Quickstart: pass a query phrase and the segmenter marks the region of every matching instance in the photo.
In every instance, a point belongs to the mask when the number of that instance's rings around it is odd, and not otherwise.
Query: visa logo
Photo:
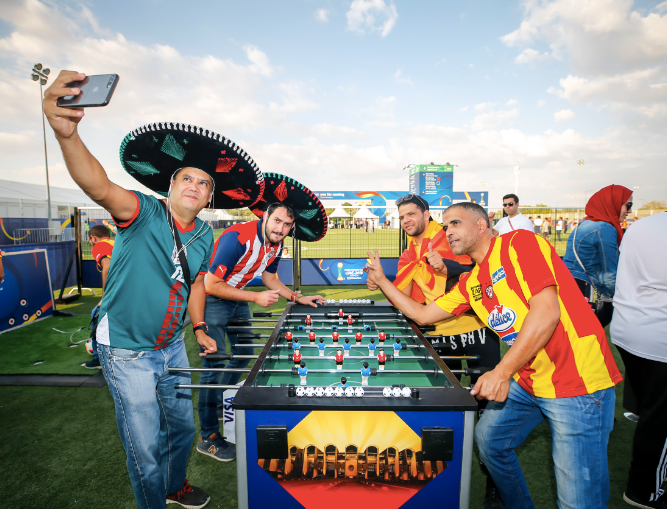
[[[503,267],[502,266],[492,274],[492,283],[494,286],[500,281],[506,278],[506,274]]]

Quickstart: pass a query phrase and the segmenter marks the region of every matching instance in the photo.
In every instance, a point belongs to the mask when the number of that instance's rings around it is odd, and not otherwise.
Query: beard
[[[453,254],[458,255],[468,255],[472,248],[475,244],[476,239],[470,238],[463,238],[457,237],[454,245],[452,246],[451,240],[448,239],[449,244]]]
[[[421,222],[417,223],[416,222],[414,226],[414,230],[410,236],[413,237],[417,237],[422,234],[425,230],[427,226],[427,224],[426,220],[422,220]]]

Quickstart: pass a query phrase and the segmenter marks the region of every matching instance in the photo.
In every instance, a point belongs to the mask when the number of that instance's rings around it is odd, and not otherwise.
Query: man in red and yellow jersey
[[[533,233],[520,230],[494,239],[485,210],[474,203],[454,204],[446,210],[443,219],[448,241],[454,254],[467,254],[477,263],[476,267],[462,278],[452,290],[425,307],[416,303],[393,286],[385,277],[376,254],[366,268],[378,285],[404,314],[419,323],[432,323],[457,316],[471,309],[511,347],[494,370],[481,376],[470,394],[490,401],[476,428],[475,437],[482,459],[491,473],[506,507],[534,508],[515,451],[532,430],[544,420],[549,421],[553,439],[553,454],[560,507],[588,509],[606,508],[609,496],[609,480],[607,458],[607,442],[613,423],[615,397],[614,386],[623,379],[614,362],[604,331],[590,308],[584,302],[575,281],[551,245]]]
[[[103,292],[106,285],[106,280],[110,265],[114,242],[110,237],[109,229],[103,225],[96,225],[88,230],[88,243],[92,246],[91,253],[97,264],[97,268],[102,274],[102,286]],[[89,369],[102,369],[97,351],[97,342],[95,338],[96,327],[94,325],[91,334],[93,355],[93,359],[85,363],[83,366]],[[93,320],[96,325],[97,319],[102,300],[100,302],[94,311]]]

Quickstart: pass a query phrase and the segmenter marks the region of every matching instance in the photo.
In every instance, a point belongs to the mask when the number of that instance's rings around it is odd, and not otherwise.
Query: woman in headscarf
[[[603,327],[610,323],[613,311],[612,300],[614,295],[620,243],[623,235],[621,224],[626,218],[632,207],[632,190],[618,185],[610,185],[600,190],[591,197],[585,208],[586,216],[573,231],[568,239],[564,262],[573,275],[585,297],[590,301]],[[597,303],[593,304],[593,290],[597,290],[598,296]]]

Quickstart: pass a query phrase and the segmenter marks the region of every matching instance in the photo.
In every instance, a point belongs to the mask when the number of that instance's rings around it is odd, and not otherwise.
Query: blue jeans
[[[602,509],[607,507],[610,488],[607,457],[608,438],[613,426],[615,399],[614,387],[583,396],[553,399],[533,397],[512,379],[508,399],[504,403],[489,402],[475,430],[475,438],[482,460],[487,467],[498,489],[507,509],[534,508],[515,450],[536,426],[546,419],[550,424],[552,435],[552,451],[557,483],[558,505],[560,509]]]
[[[191,377],[189,373],[168,371],[168,367],[189,367],[184,341],[180,340],[163,349],[150,351],[136,351],[98,345],[103,372],[115,403],[117,426],[127,457],[127,467],[138,507],[142,509],[166,508],[166,495],[183,489],[187,464],[195,433],[191,390],[187,389],[174,389],[176,383],[190,384]]]
[[[251,318],[250,306],[247,302],[224,300],[213,297],[206,296],[205,319],[209,329],[209,336],[216,341],[218,353],[226,353],[225,335],[227,335],[231,348],[231,353],[235,355],[254,355],[254,348],[236,347],[237,343],[252,343],[254,340],[239,340],[233,328],[229,329],[227,323],[230,318]],[[198,408],[202,438],[207,439],[211,434],[216,433],[221,437],[218,420],[217,410],[222,391],[216,389],[200,391]],[[199,384],[211,384],[234,385],[239,381],[242,373],[226,372],[203,372]],[[204,358],[202,364],[204,368],[244,368],[249,364],[249,359],[240,359],[228,361],[212,361]]]

